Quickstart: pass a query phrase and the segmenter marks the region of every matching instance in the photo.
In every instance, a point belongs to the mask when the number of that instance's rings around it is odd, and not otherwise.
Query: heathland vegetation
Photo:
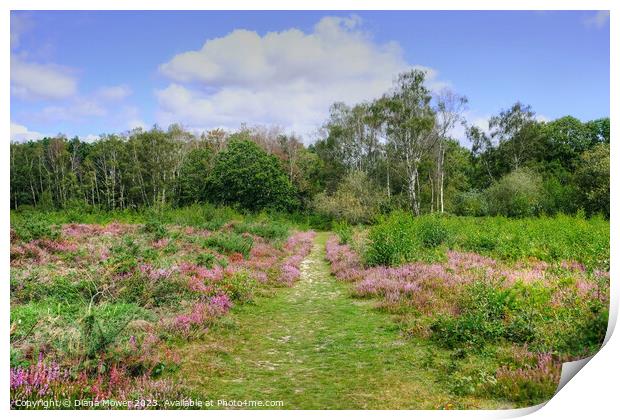
[[[398,76],[391,91],[374,101],[354,105],[334,104],[317,140],[309,146],[275,128],[243,127],[232,134],[219,129],[197,135],[177,125],[103,136],[93,143],[61,136],[11,145],[11,402],[55,398],[131,401],[138,407],[188,398],[221,397],[284,400],[284,408],[440,408],[511,407],[539,403],[553,396],[562,362],[590,355],[599,348],[607,328],[609,289],[609,118],[585,122],[569,116],[552,121],[539,121],[529,106],[517,103],[488,120],[488,129],[464,124],[467,99],[449,91],[433,93],[424,86],[424,73],[416,70]],[[464,126],[467,148],[450,136]],[[191,361],[199,354],[208,356],[198,365]],[[385,388],[398,382],[402,392]]]

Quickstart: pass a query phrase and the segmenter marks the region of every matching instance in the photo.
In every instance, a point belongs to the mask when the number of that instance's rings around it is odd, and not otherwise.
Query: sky
[[[415,67],[427,70],[427,86],[435,93],[447,88],[469,99],[465,116],[469,123],[485,127],[488,118],[518,101],[531,105],[541,121],[572,115],[584,121],[609,116],[610,42],[609,11],[314,11],[306,12],[294,11],[12,11],[11,16],[11,141],[21,141],[59,134],[94,141],[102,135],[177,123],[195,132],[218,128],[237,130],[242,124],[276,126],[302,137],[306,143],[314,142],[333,102],[342,101],[349,105],[379,97],[388,90],[398,73]],[[463,130],[457,127],[452,134],[463,141]]]

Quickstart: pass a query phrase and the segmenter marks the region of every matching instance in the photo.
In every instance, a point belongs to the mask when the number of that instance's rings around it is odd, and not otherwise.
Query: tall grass
[[[415,218],[406,213],[398,212],[384,218],[376,225],[370,228],[368,246],[365,253],[365,262],[369,265],[396,265],[411,261],[434,260],[443,260],[447,249],[475,252],[493,258],[510,261],[532,258],[548,262],[574,261],[582,264],[589,269],[609,270],[610,223],[602,218],[587,219],[579,216],[565,216],[513,219],[502,217],[440,217],[429,215]]]

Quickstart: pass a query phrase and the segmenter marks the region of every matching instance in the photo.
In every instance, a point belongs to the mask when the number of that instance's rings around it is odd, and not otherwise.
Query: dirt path
[[[311,253],[302,264],[302,277],[293,288],[277,290],[275,296],[259,297],[255,304],[239,306],[202,340],[182,347],[183,362],[178,374],[202,399],[251,400],[282,400],[284,409],[437,408],[449,404],[487,407],[492,408],[493,403],[474,400],[456,400],[436,381],[432,370],[423,367],[421,362],[432,350],[417,342],[403,339],[389,316],[374,310],[372,302],[352,299],[348,291],[350,286],[336,281],[330,273],[325,257],[326,233],[318,235]]]

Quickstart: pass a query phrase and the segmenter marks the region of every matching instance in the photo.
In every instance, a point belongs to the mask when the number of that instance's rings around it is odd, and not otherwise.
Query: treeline
[[[156,206],[179,206],[205,201],[255,210],[270,208],[287,211],[308,211],[355,223],[372,221],[377,215],[396,209],[407,209],[414,213],[445,212],[468,215],[500,214],[517,217],[544,214],[584,212],[609,216],[609,118],[582,123],[571,116],[548,122],[539,122],[530,107],[519,103],[489,119],[489,130],[465,125],[464,114],[468,99],[447,90],[434,94],[424,85],[424,72],[413,70],[399,76],[390,91],[377,100],[349,106],[339,103],[333,105],[321,139],[307,148],[295,135],[285,135],[279,129],[243,128],[234,134],[215,130],[196,136],[175,124],[167,129],[135,130],[124,135],[107,135],[92,143],[60,136],[22,143],[11,143],[11,207],[59,208],[86,206],[108,210],[119,210]],[[450,136],[458,127],[463,127],[470,144],[465,148]]]

